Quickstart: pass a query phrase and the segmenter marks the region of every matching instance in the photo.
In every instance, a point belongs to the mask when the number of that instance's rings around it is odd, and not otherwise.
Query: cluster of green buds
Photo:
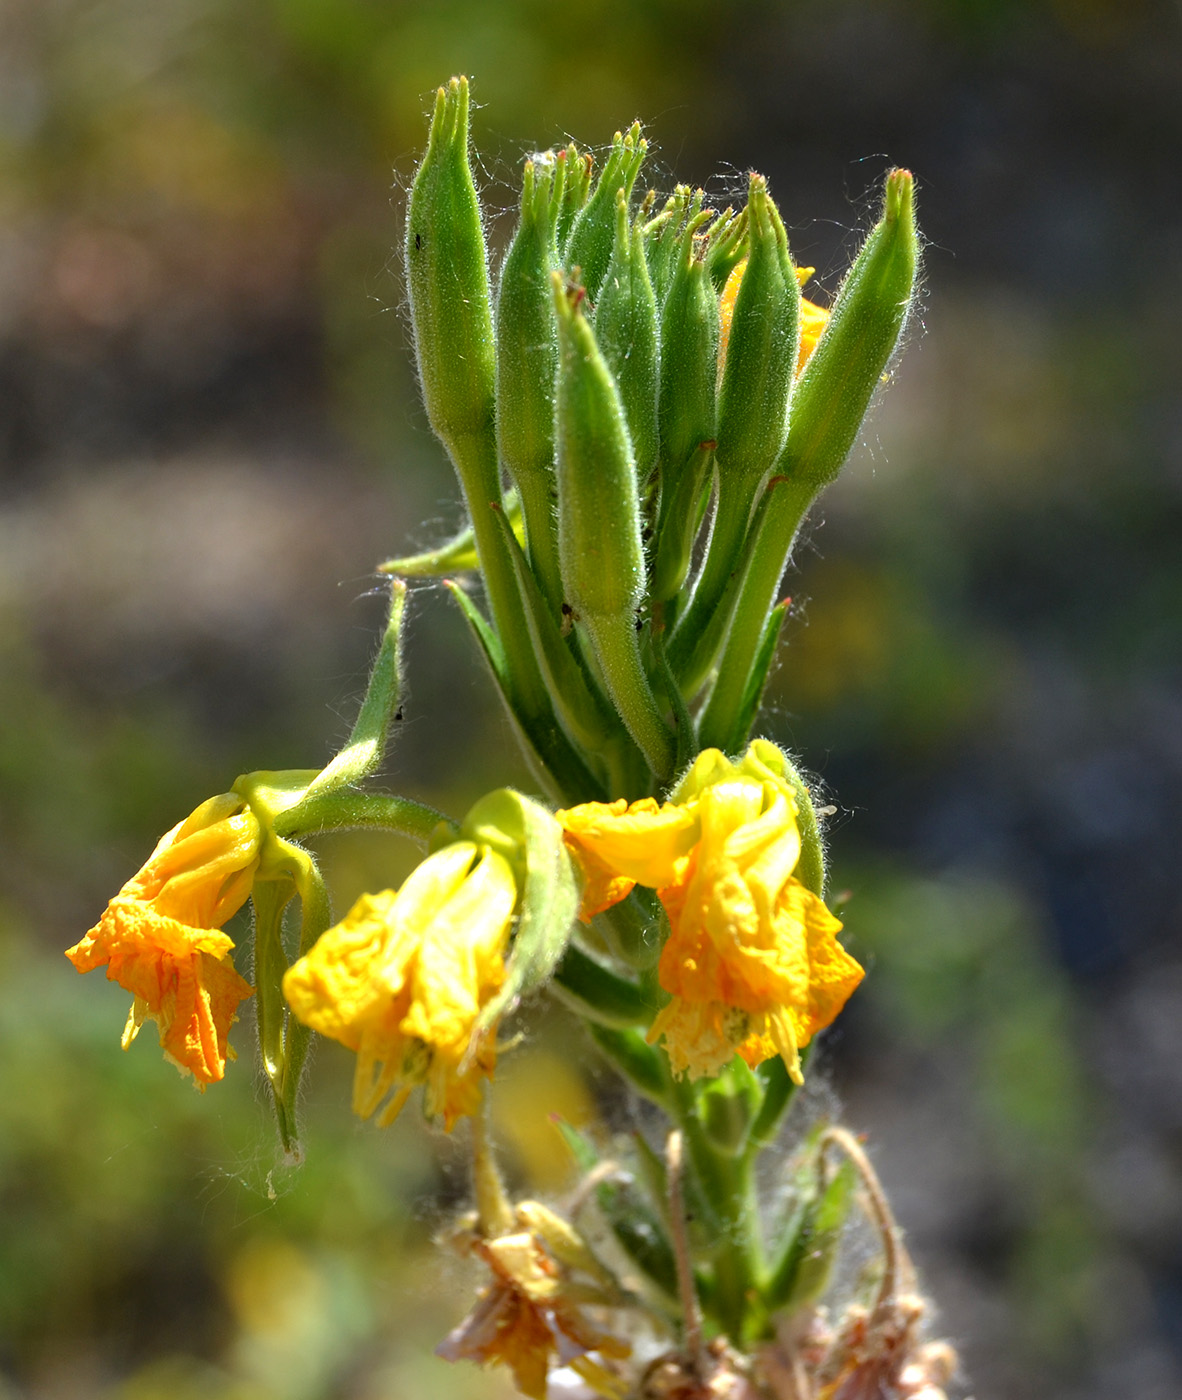
[[[786,611],[776,594],[803,517],[845,461],[901,335],[912,301],[917,261],[912,175],[896,168],[887,176],[882,211],[827,314],[803,299],[781,216],[761,176],[751,173],[746,209],[713,211],[700,191],[680,186],[664,201],[636,190],[648,147],[638,124],[616,137],[601,170],[573,144],[525,160],[519,221],[494,290],[469,152],[467,82],[457,78],[437,94],[428,147],[412,186],[406,228],[406,268],[418,366],[428,419],[455,464],[470,513],[471,528],[436,551],[383,565],[389,573],[447,575],[475,566],[483,576],[489,617],[452,584],[545,790],[564,803],[659,794],[703,747],[740,750],[755,719]]]
[[[426,1115],[447,1127],[471,1118],[476,1211],[454,1241],[490,1271],[475,1310],[440,1346],[442,1356],[508,1365],[523,1393],[543,1399],[556,1362],[604,1396],[920,1397],[940,1400],[955,1358],[922,1341],[923,1303],[872,1166],[848,1132],[822,1123],[797,1134],[796,1154],[770,1200],[761,1199],[761,1157],[776,1146],[818,1033],[834,1020],[863,976],[826,904],[821,824],[808,784],[777,745],[750,736],[786,614],[778,587],[806,511],[842,468],[912,308],[917,258],[911,174],[889,173],[881,212],[828,311],[804,299],[782,219],[762,177],[751,174],[745,209],[710,210],[701,190],[636,191],[648,148],[638,125],[616,136],[601,171],[574,144],[525,161],[520,218],[494,289],[469,154],[467,82],[456,78],[437,94],[428,147],[411,189],[404,247],[418,366],[428,418],[458,471],[471,524],[438,550],[381,565],[393,579],[391,612],[357,722],[343,749],[324,769],[249,773],[173,828],[69,956],[81,972],[102,966],[134,996],[123,1044],[154,1018],[166,1054],[203,1087],[223,1078],[237,1006],[254,994],[260,1052],[285,1148],[296,1155],[298,1092],[312,1030],[356,1051],[353,1109],[384,1127],[419,1089]],[[370,790],[399,707],[404,579],[480,572],[487,608],[447,577],[528,755],[544,800],[505,788],[484,795],[460,821],[406,798]],[[566,1213],[504,1192],[483,1116],[505,1025],[522,999],[545,988],[582,1024],[603,1056],[669,1125],[668,1139],[609,1145],[562,1127],[584,1181]],[[428,852],[400,889],[365,895],[336,923],[307,837],[348,826],[379,828],[417,841]],[[821,1310],[847,1215],[859,1197],[880,1237],[878,1269],[834,1317]],[[250,899],[254,914],[254,988],[235,969],[224,924]],[[590,1207],[615,1253],[603,1260],[578,1219]],[[675,1346],[631,1356],[638,1329]]]

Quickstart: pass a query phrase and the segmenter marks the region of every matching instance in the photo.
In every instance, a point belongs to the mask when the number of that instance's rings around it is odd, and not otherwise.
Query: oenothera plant
[[[101,965],[134,996],[123,1043],[154,1018],[165,1054],[204,1087],[223,1078],[235,1009],[251,994],[221,927],[249,898],[254,911],[254,994],[260,1050],[285,1148],[296,1152],[299,1080],[312,1030],[356,1052],[354,1110],[387,1126],[419,1087],[423,1112],[447,1128],[470,1119],[475,1208],[453,1239],[487,1269],[475,1310],[439,1347],[442,1356],[508,1365],[523,1393],[540,1398],[558,1368],[603,1395],[939,1396],[955,1360],[921,1336],[923,1307],[887,1204],[858,1143],[836,1125],[800,1130],[772,1206],[760,1199],[758,1164],[775,1149],[816,1034],[835,1019],[863,976],[824,900],[826,862],[811,788],[787,753],[751,733],[787,611],[777,589],[806,512],[842,466],[909,317],[918,263],[911,173],[888,174],[880,214],[828,312],[804,299],[779,210],[755,173],[742,211],[708,209],[702,191],[636,192],[647,149],[638,124],[616,137],[600,172],[575,144],[525,161],[519,223],[493,286],[469,155],[467,83],[440,88],[406,218],[406,273],[420,380],[429,422],[454,463],[471,523],[437,551],[380,565],[392,578],[390,618],[353,734],[324,770],[248,773],[172,829],[69,956],[81,972]],[[460,819],[370,787],[398,701],[405,578],[445,577],[533,768],[536,792],[492,791]],[[626,1080],[666,1116],[668,1137],[602,1146],[567,1128],[570,1151],[585,1179],[568,1212],[507,1197],[484,1124],[500,1045],[521,998],[545,987]],[[367,894],[336,924],[307,836],[341,827],[378,827],[419,842],[429,852],[400,889]],[[844,1224],[856,1200],[878,1230],[880,1260],[838,1310],[822,1308]],[[285,912],[298,900],[298,947],[285,942]]]

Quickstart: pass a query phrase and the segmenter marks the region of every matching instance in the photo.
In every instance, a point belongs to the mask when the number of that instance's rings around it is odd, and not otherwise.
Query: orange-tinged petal
[[[609,804],[592,802],[556,812],[556,818],[564,828],[568,846],[582,863],[593,898],[583,902],[594,905],[613,880],[629,886],[617,897],[622,898],[634,882],[657,889],[676,883],[683,873],[698,836],[698,823],[694,808],[667,803],[660,807],[651,797],[629,804],[623,798]]]
[[[228,961],[233,941],[219,929],[250,896],[262,839],[258,822],[237,794],[229,793],[210,799],[163,837],[148,860],[109,903],[98,923],[66,955],[81,973],[106,965],[108,976],[133,994],[133,1006],[122,1041],[126,1049],[146,1019],[156,1020],[165,1055],[203,1085],[222,1079],[229,1055],[228,1032],[239,1003],[253,991]]]

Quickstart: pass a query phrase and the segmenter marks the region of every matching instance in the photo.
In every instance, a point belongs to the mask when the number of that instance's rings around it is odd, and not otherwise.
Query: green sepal
[[[661,350],[659,416],[660,462],[663,493],[671,476],[674,480],[702,442],[715,438],[717,371],[720,326],[718,297],[695,243],[700,229],[714,217],[712,210],[698,209],[686,222],[680,236],[675,266],[661,315]]]
[[[593,175],[593,157],[589,152],[581,153],[572,141],[564,150],[558,152],[557,159],[565,164],[562,202],[558,212],[555,233],[557,246],[561,254],[565,253],[574,220],[586,204],[590,193]]]
[[[857,1184],[857,1174],[852,1164],[845,1161],[825,1186],[804,1187],[803,1200],[791,1217],[784,1239],[768,1280],[761,1293],[768,1312],[794,1312],[816,1303],[828,1287],[841,1238]],[[816,1173],[820,1167],[814,1160],[812,1171]]]
[[[654,601],[667,603],[678,595],[688,574],[702,515],[700,505],[703,494],[708,494],[712,477],[715,443],[712,438],[700,442],[681,470],[662,472],[660,502],[651,593]]]
[[[567,945],[579,908],[580,880],[575,863],[566,846],[563,829],[548,809],[512,789],[503,788],[486,795],[470,810],[461,824],[460,837],[498,851],[513,868],[519,891],[517,923],[502,988],[482,1010],[473,1029],[474,1044],[512,1010],[521,997],[549,980]]]
[[[646,482],[656,463],[659,344],[657,305],[645,257],[643,232],[639,224],[630,223],[626,196],[622,188],[617,197],[615,238],[610,262],[594,312],[593,327],[597,342],[618,388],[630,437],[638,483]]]
[[[609,796],[600,779],[594,775],[563,732],[556,718],[527,718],[517,711],[507,674],[504,651],[499,638],[465,590],[454,580],[444,580],[443,585],[456,603],[482,653],[524,754],[539,784],[556,803],[569,802],[574,794],[578,801],[604,801]]]
[[[629,1082],[645,1096],[664,1106],[668,1107],[673,1083],[666,1058],[661,1051],[648,1044],[640,1032],[625,1028],[614,1028],[590,1022],[588,1028],[590,1035],[600,1049]]]
[[[631,616],[641,599],[645,579],[640,516],[633,455],[623,407],[615,382],[586,316],[582,288],[566,286],[556,273],[552,281],[552,295],[557,314],[560,353],[556,408],[559,552],[565,599],[577,615]]]
[[[597,300],[611,257],[615,227],[617,195],[621,190],[628,202],[647,151],[647,141],[642,138],[640,125],[636,121],[627,133],[616,132],[612,147],[593,192],[575,219],[563,253],[564,266],[569,270],[580,269],[580,281],[591,301]]]
[[[668,659],[663,626],[659,626],[657,618],[661,605],[654,607],[654,622],[649,634],[658,677],[671,710],[676,737],[676,748],[675,771],[680,772],[686,769],[700,749],[696,724],[689,710]]]
[[[543,592],[556,612],[562,602],[553,514],[554,490],[554,389],[559,355],[550,276],[560,263],[554,232],[564,193],[566,162],[538,156],[525,162],[519,224],[504,261],[497,294],[496,344],[497,442],[500,459],[520,489],[526,524],[526,549]]]
[[[294,1158],[299,1156],[297,1104],[311,1031],[290,1012],[282,993],[282,979],[290,964],[283,943],[283,914],[293,895],[298,894],[301,902],[301,921],[297,958],[307,953],[332,921],[327,888],[311,853],[268,832],[264,836],[259,868],[252,891],[255,920],[256,1019],[261,1058],[271,1091],[278,1128],[285,1152]]]
[[[434,548],[414,555],[390,558],[377,566],[377,573],[408,577],[437,578],[478,569],[479,565],[473,526],[469,522],[449,540]],[[524,546],[525,536],[521,499],[516,488],[510,488],[504,495],[503,509],[518,542]]]
[[[705,260],[715,292],[720,296],[732,272],[747,254],[749,212],[746,208],[737,215],[728,207],[711,229],[709,242],[705,254]]]
[[[616,974],[592,957],[572,941],[568,943],[550,985],[551,992],[569,1008],[586,1019],[613,1028],[648,1026],[658,1008],[643,987]]]
[[[454,454],[457,438],[491,435],[494,421],[495,367],[492,309],[481,212],[469,162],[468,137],[469,92],[467,78],[459,77],[437,91],[427,150],[416,173],[408,204],[405,250],[408,293],[420,380],[428,418],[434,431]]]
[[[636,885],[627,897],[594,917],[593,926],[603,937],[611,952],[627,966],[638,972],[645,972],[656,965],[665,941],[664,912],[654,891]]]

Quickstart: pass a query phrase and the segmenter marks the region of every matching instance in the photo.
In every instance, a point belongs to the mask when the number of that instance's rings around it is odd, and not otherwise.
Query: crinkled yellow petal
[[[698,820],[693,808],[667,803],[660,807],[651,797],[629,804],[623,798],[609,804],[587,803],[555,813],[566,834],[568,845],[583,866],[589,887],[595,896],[584,904],[596,904],[612,880],[628,885],[618,897],[622,898],[635,882],[655,889],[678,882],[698,837]]]
[[[390,986],[399,963],[404,967],[414,949],[391,947],[392,911],[398,896],[389,889],[376,895],[361,895],[342,921],[325,932],[310,951],[291,966],[283,978],[283,993],[295,1015],[309,1027],[355,1051],[359,1049],[363,1030],[391,1000]]]
[[[81,973],[106,964],[108,976],[133,994],[133,1004],[124,1038],[125,1049],[146,1019],[156,1020],[165,1055],[203,1085],[222,1079],[229,1052],[227,1036],[238,1004],[253,991],[227,959],[234,943],[219,928],[240,908],[249,895],[258,863],[261,835],[257,821],[236,793],[211,798],[163,837],[145,864],[109,903],[98,923],[66,955]]]
[[[361,897],[341,923],[328,930],[309,953],[295,963],[284,978],[284,993],[298,1019],[358,1052],[353,1107],[360,1116],[369,1118],[392,1091],[397,1091],[378,1119],[383,1126],[396,1117],[414,1083],[424,1085],[426,1112],[451,1127],[457,1117],[476,1111],[482,1081],[495,1067],[495,1040],[474,1046],[473,1034],[480,1012],[505,981],[505,955],[517,894],[512,868],[499,853],[459,841],[431,855],[417,867],[399,891]]]

